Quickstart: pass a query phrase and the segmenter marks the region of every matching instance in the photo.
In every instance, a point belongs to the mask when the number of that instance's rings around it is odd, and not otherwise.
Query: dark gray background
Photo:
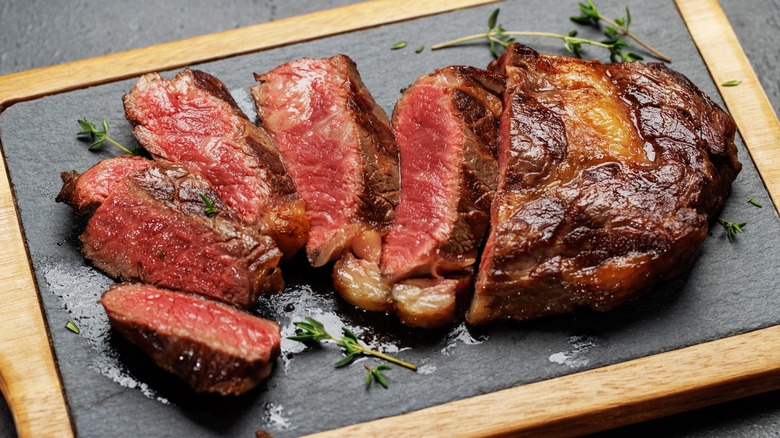
[[[99,3],[69,2],[6,1],[0,7],[0,73],[8,73],[71,60],[242,26],[307,11],[350,3],[346,1],[278,1],[242,2],[229,8],[217,6],[210,3],[183,1],[126,3],[113,0]],[[648,423],[614,432],[621,434],[655,435],[750,436],[776,434],[780,427],[780,398],[776,392],[748,399]],[[775,107],[780,99],[780,87],[775,71],[778,65],[777,32],[780,28],[780,2],[767,0],[747,3],[734,0],[723,3],[724,7]],[[210,69],[235,88],[247,80],[232,79],[229,72],[222,72],[217,65]],[[571,352],[588,348],[589,339],[571,340]],[[0,423],[0,435],[11,435],[7,415]],[[388,108],[396,94],[376,96]],[[675,68],[685,68],[685,62],[675,62]],[[279,62],[283,62],[285,54],[278,54]],[[409,70],[409,66],[399,65],[400,70]],[[90,96],[88,90],[82,97]],[[358,62],[361,67],[367,62]]]

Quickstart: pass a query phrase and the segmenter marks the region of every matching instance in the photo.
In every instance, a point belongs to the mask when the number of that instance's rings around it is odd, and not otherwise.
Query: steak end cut
[[[608,64],[565,57],[542,55],[523,45],[513,43],[490,68],[508,77],[499,137],[498,186],[491,212],[491,231],[482,256],[472,304],[466,318],[476,325],[507,319],[522,320],[571,311],[580,306],[606,311],[687,270],[694,262],[708,229],[708,223],[720,210],[741,167],[734,142],[736,127],[732,119],[687,79],[663,65],[636,62]]]
[[[112,286],[99,300],[105,309],[111,324],[122,336],[145,352],[158,366],[180,377],[196,392],[212,392],[224,395],[239,395],[253,388],[270,375],[274,360],[280,352],[280,328],[276,323],[256,317],[223,304],[192,295],[175,292],[146,285],[124,283]]]

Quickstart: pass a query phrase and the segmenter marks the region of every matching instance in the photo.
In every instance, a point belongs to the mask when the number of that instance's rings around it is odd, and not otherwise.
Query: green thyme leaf
[[[400,41],[398,42],[392,46],[391,45],[391,50],[396,50],[404,48],[407,46],[407,42],[405,41]]]
[[[762,208],[762,205],[751,197],[752,198],[749,198],[747,202],[759,208]]]
[[[743,228],[748,224],[745,222],[740,222],[742,223],[728,221],[720,219],[717,221],[725,228],[728,240],[731,243],[733,243],[737,233],[742,233],[744,232]]]
[[[424,51],[424,45],[422,45],[418,47],[415,51],[415,53],[419,54],[420,53]]]
[[[739,85],[743,82],[740,80],[729,80],[731,81],[724,82],[720,85],[722,86],[727,87],[734,87]]]
[[[218,213],[220,211],[214,206],[214,201],[210,199],[204,194],[198,194],[204,204],[204,213],[208,216],[212,216]]]
[[[335,367],[341,367],[350,364],[359,356],[373,356],[384,360],[410,369],[416,371],[416,366],[412,364],[386,354],[370,349],[361,342],[356,334],[351,329],[344,327],[342,330],[343,334],[343,338],[335,338],[327,332],[323,324],[311,317],[306,317],[304,321],[292,322],[297,328],[296,335],[287,337],[291,340],[303,342],[318,342],[331,341],[343,349],[344,357],[335,363]]]
[[[96,150],[101,149],[105,141],[112,144],[124,152],[131,155],[137,155],[138,147],[128,148],[122,145],[113,139],[108,135],[109,127],[107,120],[104,117],[101,122],[103,130],[98,130],[97,126],[86,118],[77,120],[81,130],[76,134],[79,139],[90,140],[93,142],[88,146],[89,150]]]
[[[64,327],[76,334],[79,334],[80,332],[79,328],[76,325],[73,321],[68,321]]]
[[[487,21],[487,25],[489,30],[491,30],[495,28],[497,23],[497,19],[500,12],[500,8],[496,8],[490,15]]]

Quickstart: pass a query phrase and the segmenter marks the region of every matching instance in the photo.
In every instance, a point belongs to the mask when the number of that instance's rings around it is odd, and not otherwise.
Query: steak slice
[[[478,250],[489,224],[490,206],[496,185],[497,171],[496,161],[498,128],[503,107],[500,96],[504,88],[503,77],[472,67],[451,66],[422,77],[406,90],[396,105],[393,115],[393,128],[400,153],[401,199],[395,210],[395,222],[383,241],[381,271],[385,280],[392,284],[411,278],[424,278],[425,281],[413,282],[415,293],[408,293],[409,288],[396,285],[392,297],[401,320],[409,325],[430,327],[453,321],[456,317],[455,295],[470,285]],[[428,322],[424,310],[406,314],[407,310],[418,308],[412,300],[430,301],[420,309],[428,310]],[[459,278],[457,282],[442,280],[452,274]],[[433,298],[446,296],[446,300]],[[437,287],[436,281],[444,281]]]
[[[180,377],[197,392],[213,392],[225,395],[239,395],[251,389],[271,374],[274,359],[280,353],[280,328],[276,323],[256,317],[226,305],[192,295],[175,292],[146,285],[124,283],[112,286],[102,297],[100,301],[106,311],[113,328],[129,341],[139,347],[160,367]]]
[[[362,81],[352,60],[343,54],[325,59],[303,58],[278,67],[267,73],[254,75],[260,84],[251,89],[262,125],[274,139],[298,192],[305,202],[311,226],[307,250],[310,263],[316,267],[340,258],[344,251],[351,251],[361,259],[378,262],[381,249],[381,236],[393,221],[393,207],[397,204],[399,189],[397,151],[388,119],[382,108],[372,98]]]
[[[82,174],[75,171],[62,172],[63,187],[55,200],[70,205],[79,215],[91,215],[94,211],[110,194],[116,184],[132,173],[149,167],[153,162],[142,157],[123,155],[100,161]]]
[[[134,134],[142,146],[155,156],[184,164],[202,174],[214,187],[219,196],[243,223],[273,237],[287,259],[304,246],[307,238],[308,223],[303,202],[297,195],[293,185],[280,160],[278,152],[264,130],[254,125],[239,108],[224,84],[214,77],[201,71],[185,69],[170,80],[163,79],[158,73],[144,75],[123,99],[127,118],[135,127]]]
[[[499,141],[499,181],[491,215],[491,231],[480,263],[475,295],[466,319],[473,325],[508,319],[523,320],[572,311],[579,305],[607,311],[657,284],[680,274],[691,266],[708,231],[708,223],[724,204],[732,182],[741,168],[734,143],[735,125],[732,119],[687,79],[661,64],[623,63],[606,65],[593,61],[543,55],[517,43],[509,47],[491,68],[508,76]]]
[[[283,288],[280,271],[276,268],[281,254],[272,239],[231,219],[225,206],[207,181],[182,165],[159,161],[137,170],[138,160],[113,158],[110,163],[101,162],[83,174],[88,178],[74,177],[73,173],[64,174],[65,185],[58,200],[77,206],[86,199],[103,199],[94,210],[81,237],[82,253],[97,267],[113,277],[197,293],[243,307],[251,307],[262,290],[277,291]],[[206,213],[202,196],[211,199],[217,212],[212,215]],[[94,185],[95,180],[109,181],[107,185]],[[108,173],[103,178],[96,174],[101,170]],[[121,169],[120,163],[126,164],[127,168]],[[125,178],[115,178],[124,172]]]

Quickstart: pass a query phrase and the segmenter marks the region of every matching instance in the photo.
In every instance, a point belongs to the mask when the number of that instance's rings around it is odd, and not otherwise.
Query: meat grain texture
[[[395,311],[404,324],[417,327],[436,327],[454,321],[470,295],[477,253],[489,225],[490,207],[496,187],[497,164],[496,160],[499,120],[503,107],[500,96],[504,88],[503,77],[484,70],[461,66],[451,66],[422,77],[404,91],[394,110],[393,127],[400,153],[401,199],[395,211],[396,220],[384,240],[381,263],[382,278],[392,286],[391,298]]]
[[[239,395],[253,388],[271,374],[274,359],[280,352],[280,328],[276,323],[259,318],[226,305],[192,295],[175,292],[146,285],[124,283],[112,286],[102,297],[100,301],[106,311],[113,328],[142,350],[160,367],[180,377],[196,392],[213,392],[225,395]]]
[[[474,325],[509,319],[522,320],[571,311],[579,305],[607,311],[663,281],[679,275],[691,267],[708,230],[708,224],[720,210],[741,167],[734,143],[735,125],[732,119],[685,77],[661,64],[631,63],[608,64],[565,57],[541,55],[526,46],[514,44],[490,68],[507,77],[500,133],[498,164],[498,186],[491,214],[491,230],[480,264],[474,298],[466,318]]]
[[[135,126],[134,134],[142,146],[156,157],[183,164],[197,171],[213,185],[218,195],[243,223],[273,238],[287,259],[306,244],[309,226],[304,204],[295,191],[293,184],[282,163],[278,151],[264,130],[253,124],[239,108],[224,84],[215,77],[201,71],[185,69],[171,79],[164,79],[157,73],[145,74],[123,98],[127,119]]]
[[[282,255],[272,239],[232,219],[210,183],[183,165],[159,161],[154,162],[140,158],[117,157],[100,162],[81,176],[73,172],[63,174],[64,186],[57,200],[69,204],[91,216],[80,238],[84,256],[96,267],[113,277],[130,281],[138,281],[173,289],[197,293],[242,307],[252,306],[261,292],[282,290],[281,272],[276,267]],[[201,195],[211,199],[218,213],[207,215]]]
[[[254,77],[261,83],[251,88],[261,125],[270,133],[281,153],[284,164],[292,177],[296,188],[306,205],[306,210],[311,226],[307,249],[308,258],[312,266],[319,267],[331,261],[338,261],[334,269],[335,286],[345,299],[361,307],[373,310],[387,310],[391,308],[385,293],[364,293],[352,280],[340,281],[357,269],[377,272],[381,253],[381,239],[392,223],[399,195],[398,154],[388,118],[364,85],[353,61],[344,54],[324,59],[301,58]]]

